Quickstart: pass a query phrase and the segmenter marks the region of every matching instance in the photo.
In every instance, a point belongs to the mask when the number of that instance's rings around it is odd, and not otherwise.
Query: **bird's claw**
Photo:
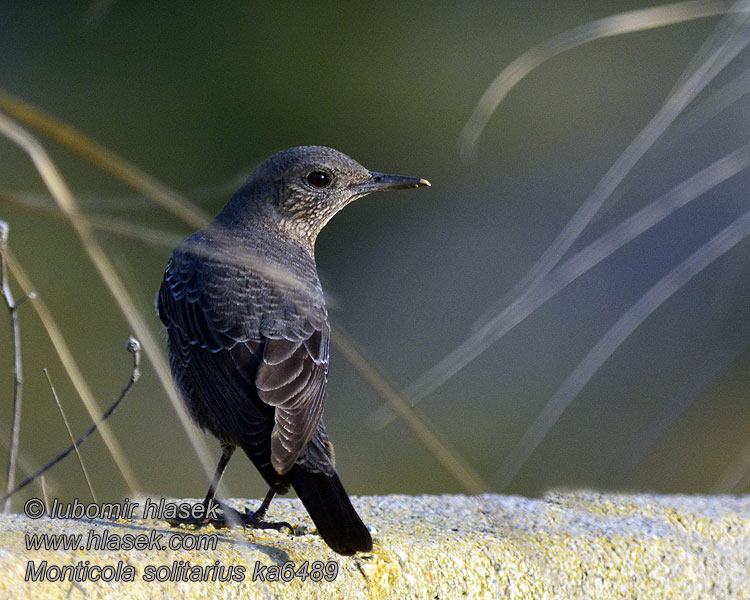
[[[246,512],[243,516],[243,527],[248,527],[256,529],[273,529],[281,532],[286,528],[291,535],[296,534],[294,527],[286,521],[272,522],[262,520],[262,515],[257,515],[257,513],[250,513]]]
[[[291,524],[285,521],[273,522],[263,520],[266,510],[262,509],[254,512],[248,512],[247,507],[243,513],[220,502],[216,501],[218,511],[214,511],[215,517],[206,516],[201,518],[197,518],[192,516],[167,519],[168,523],[173,526],[188,525],[199,527],[207,525],[211,525],[217,528],[228,528],[234,525],[240,525],[244,528],[261,529],[274,529],[280,532],[287,528],[290,534],[295,535],[295,529]]]
[[[291,535],[295,535],[295,530],[292,525],[285,521],[274,522],[262,520],[267,510],[263,509],[250,513],[246,508],[244,513],[239,513],[236,511],[240,521],[243,525],[243,528],[264,529],[273,529],[280,532],[284,529],[287,529]]]

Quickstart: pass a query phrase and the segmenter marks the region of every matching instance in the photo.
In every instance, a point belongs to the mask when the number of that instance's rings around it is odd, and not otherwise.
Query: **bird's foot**
[[[278,531],[288,530],[293,536],[295,532],[294,527],[286,521],[272,522],[263,520],[267,508],[262,507],[257,511],[251,513],[246,508],[243,513],[219,501],[214,501],[212,506],[207,510],[205,515],[201,517],[190,515],[186,517],[178,517],[166,520],[173,526],[190,525],[198,527],[206,525],[211,525],[217,528],[226,528],[236,525],[240,525],[244,528],[265,529],[274,529]]]
[[[266,512],[264,508],[262,508],[257,511],[250,513],[246,508],[244,513],[238,513],[243,524],[243,528],[266,529],[273,529],[282,532],[286,530],[293,535],[296,533],[294,527],[289,523],[285,521],[274,522],[270,521],[265,521],[263,518]]]

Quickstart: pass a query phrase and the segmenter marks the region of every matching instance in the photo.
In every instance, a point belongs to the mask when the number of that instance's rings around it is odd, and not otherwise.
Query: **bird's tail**
[[[350,555],[356,552],[368,552],[372,550],[372,541],[370,533],[355,510],[337,474],[314,473],[306,469],[304,465],[297,464],[290,470],[292,485],[308,512],[324,541],[335,551],[344,555]]]

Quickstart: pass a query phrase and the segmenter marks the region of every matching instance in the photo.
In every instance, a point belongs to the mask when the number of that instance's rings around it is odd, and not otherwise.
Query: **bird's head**
[[[370,193],[430,185],[426,179],[384,174],[370,171],[346,155],[336,150],[320,146],[301,146],[282,151],[272,156],[258,166],[235,196],[247,207],[249,202],[256,208],[261,208],[266,218],[276,218],[291,235],[300,236],[305,243],[313,244],[318,233],[337,212],[354,200]]]

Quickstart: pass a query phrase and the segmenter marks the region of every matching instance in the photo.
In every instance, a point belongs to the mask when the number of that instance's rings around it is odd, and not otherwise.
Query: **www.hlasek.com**
[[[147,582],[241,582],[250,577],[252,581],[289,582],[295,579],[314,582],[335,580],[340,567],[336,561],[306,561],[298,565],[291,561],[274,565],[264,565],[256,561],[251,574],[245,565],[224,565],[218,559],[207,565],[192,565],[190,561],[176,560],[169,564],[147,564],[139,578]],[[66,534],[26,533],[25,538],[26,552],[39,551],[109,550],[114,551],[145,550],[165,551],[170,550],[210,551],[217,549],[219,538],[217,534],[160,533],[155,530],[145,533],[121,533],[111,529],[92,529],[85,534]],[[137,569],[121,560],[114,564],[93,564],[88,560],[66,565],[51,564],[46,560],[28,560],[24,579],[29,582],[60,581],[81,582],[85,581],[132,582],[139,576]],[[46,516],[55,519],[132,519],[136,510],[141,504],[127,499],[122,503],[82,503],[76,498],[73,503],[62,503],[54,499],[48,511],[41,499],[31,498],[24,504],[24,514],[33,520]],[[169,502],[163,498],[156,500],[145,498],[139,518],[157,520],[213,517],[199,504]]]

